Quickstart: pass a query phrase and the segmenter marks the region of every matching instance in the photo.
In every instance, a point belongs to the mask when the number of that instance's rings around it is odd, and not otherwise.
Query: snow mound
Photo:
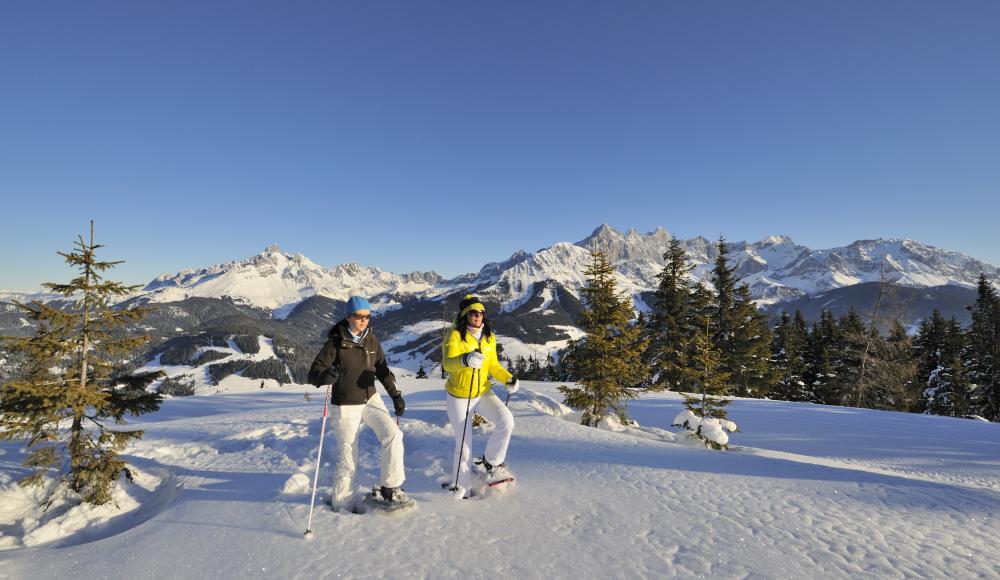
[[[720,446],[724,446],[728,445],[729,439],[728,433],[736,432],[739,428],[734,422],[723,419],[709,418],[705,418],[699,417],[689,410],[686,410],[676,415],[673,421],[673,425],[682,426],[689,431],[691,435],[698,434],[703,438]]]
[[[0,524],[0,550],[28,547],[66,547],[95,541],[124,532],[156,515],[177,495],[177,482],[171,476],[159,476],[131,467],[132,482],[126,482],[124,475],[113,490],[111,502],[98,506],[81,502],[79,496],[64,485],[55,486],[51,479],[46,479],[41,486],[25,487],[18,486],[9,475],[0,474]],[[47,509],[39,511],[38,504],[48,505]]]

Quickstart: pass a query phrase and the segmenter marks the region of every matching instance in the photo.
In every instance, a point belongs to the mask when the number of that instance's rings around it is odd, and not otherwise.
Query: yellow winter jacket
[[[443,364],[445,371],[449,374],[445,387],[449,394],[456,397],[469,398],[471,386],[471,398],[479,397],[490,391],[490,377],[505,384],[511,379],[512,375],[500,365],[497,355],[495,334],[478,342],[468,331],[463,343],[459,330],[452,330],[444,341],[443,348]],[[476,351],[478,347],[485,357],[482,369],[473,369],[462,364],[463,355]]]

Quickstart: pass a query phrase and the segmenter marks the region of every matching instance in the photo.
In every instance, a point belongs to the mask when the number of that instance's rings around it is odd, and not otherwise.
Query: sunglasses
[[[351,317],[352,318],[356,320],[368,320],[371,318],[371,314],[362,315],[358,314],[352,314]]]
[[[475,310],[470,310],[467,314],[467,316],[476,317],[480,317],[484,316],[485,313],[483,311]]]

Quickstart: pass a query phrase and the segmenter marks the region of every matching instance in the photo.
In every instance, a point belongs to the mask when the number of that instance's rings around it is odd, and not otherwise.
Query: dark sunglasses
[[[351,317],[352,318],[356,320],[368,320],[371,318],[371,314],[362,315],[358,314],[352,314]]]
[[[476,310],[470,310],[467,314],[467,316],[478,317],[484,316],[486,314],[482,311]]]

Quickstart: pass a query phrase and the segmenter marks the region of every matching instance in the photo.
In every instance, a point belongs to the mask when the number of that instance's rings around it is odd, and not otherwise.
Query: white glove
[[[485,357],[482,353],[477,351],[478,352],[474,352],[468,353],[463,356],[463,365],[471,368],[478,369],[482,368]]]
[[[511,394],[517,393],[520,387],[519,380],[515,377],[506,385],[508,393]]]

